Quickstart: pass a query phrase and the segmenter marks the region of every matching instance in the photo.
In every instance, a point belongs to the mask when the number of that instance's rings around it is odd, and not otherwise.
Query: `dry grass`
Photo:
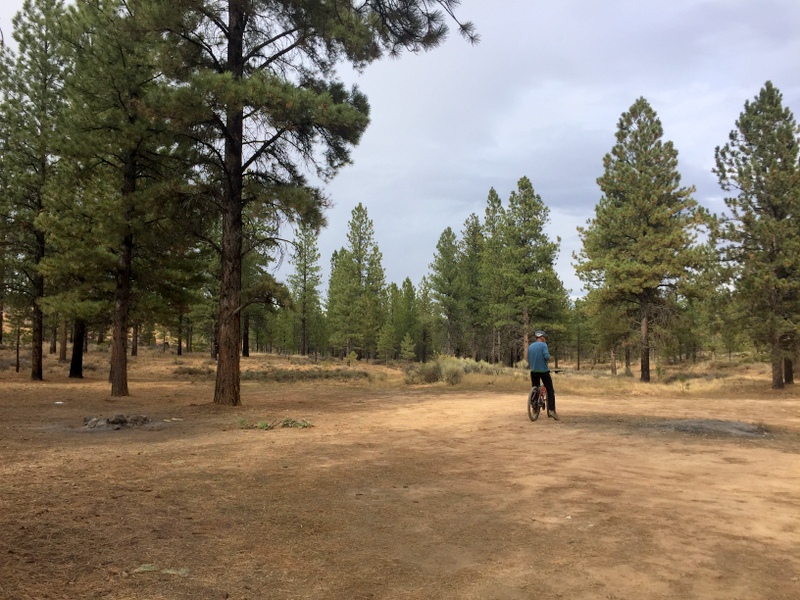
[[[468,368],[458,384],[406,385],[403,367],[303,360],[259,354],[242,360],[242,368],[257,373],[308,372],[311,376],[291,382],[263,377],[243,380],[241,408],[213,406],[213,363],[203,354],[181,356],[145,349],[130,362],[130,398],[109,398],[106,352],[89,352],[84,381],[67,380],[67,367],[46,356],[46,382],[30,382],[29,373],[0,372],[0,599],[19,600],[261,600],[447,599],[480,600],[631,598],[745,598],[756,600],[800,597],[797,533],[800,529],[800,411],[797,391],[770,392],[768,368],[759,364],[730,369],[708,365],[665,367],[662,382],[645,385],[630,377],[612,377],[598,369],[575,371],[567,364],[555,380],[562,420],[529,422],[523,406],[529,381],[527,372]],[[672,419],[765,419],[770,435],[745,440],[683,433],[656,426]],[[115,431],[82,430],[84,416],[148,414],[156,427]],[[321,379],[318,370],[367,371],[367,377]],[[742,394],[759,412],[742,411]],[[0,349],[0,360],[9,361],[9,349]]]

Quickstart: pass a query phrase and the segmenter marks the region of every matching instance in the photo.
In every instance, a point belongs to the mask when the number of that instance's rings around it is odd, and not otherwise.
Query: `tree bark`
[[[617,376],[617,366],[616,349],[613,345],[610,350],[611,372],[612,375]]]
[[[63,319],[61,324],[60,333],[60,342],[58,362],[61,363],[66,363],[67,359],[67,351],[68,323],[66,319]]]
[[[783,368],[784,382],[786,384],[794,384],[793,375],[793,361],[789,358],[784,358],[784,370]]]
[[[771,337],[771,354],[772,380],[772,389],[784,389],[783,364],[783,352],[781,342],[781,337],[779,331],[773,325],[773,331]]]
[[[182,356],[183,334],[183,315],[179,313],[178,328],[177,351],[177,356]]]
[[[43,379],[43,353],[44,331],[44,319],[42,311],[38,303],[39,300],[44,297],[44,277],[36,272],[32,277],[34,300],[33,304],[32,343],[31,379],[39,381]],[[44,233],[37,230],[35,233],[36,243],[35,257],[34,259],[36,266],[40,263],[44,256],[45,246],[45,238]]]
[[[16,328],[16,333],[15,356],[15,372],[19,374],[20,368],[20,354],[21,332],[21,324],[22,323],[18,322]]]
[[[650,355],[649,332],[649,319],[648,308],[645,304],[641,310],[641,368],[640,381],[645,382],[650,382]]]
[[[129,396],[127,373],[127,343],[132,284],[133,234],[129,227],[118,249],[114,312],[112,321],[111,366],[110,376],[112,397]],[[126,158],[122,192],[123,199],[128,205],[125,210],[126,223],[132,220],[132,208],[130,204],[131,196],[135,193],[136,187],[137,166],[135,157],[131,151]]]
[[[131,352],[131,356],[138,356],[139,334],[140,327],[138,322],[134,322],[132,329]]]
[[[69,377],[72,378],[82,378],[82,363],[84,348],[84,343],[86,339],[86,322],[81,319],[76,319],[74,324],[73,343]]]
[[[249,357],[250,355],[249,351],[250,341],[249,337],[250,327],[250,317],[249,312],[245,312],[243,316],[242,331],[242,357]]]
[[[227,109],[224,160],[227,178],[223,198],[221,281],[219,321],[219,352],[215,386],[214,403],[224,405],[237,406],[241,404],[240,393],[240,320],[242,253],[242,208],[243,175],[242,166],[243,138],[243,109],[232,105]],[[244,69],[243,46],[245,23],[245,8],[243,0],[229,0],[227,67],[236,82],[242,78]]]

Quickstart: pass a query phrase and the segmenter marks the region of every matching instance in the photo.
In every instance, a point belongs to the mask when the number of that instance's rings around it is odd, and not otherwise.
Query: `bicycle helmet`
[[[541,330],[537,330],[535,333],[535,338],[537,338],[542,337],[547,338],[547,334],[543,331]]]

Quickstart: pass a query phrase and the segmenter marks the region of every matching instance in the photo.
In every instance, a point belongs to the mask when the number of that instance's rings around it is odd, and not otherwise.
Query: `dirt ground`
[[[0,375],[0,598],[12,600],[75,599],[221,600],[294,599],[682,599],[800,599],[800,392],[768,390],[769,376],[708,395],[663,385],[658,393],[632,390],[617,396],[594,386],[590,376],[558,395],[559,423],[543,417],[533,424],[525,415],[525,386],[516,391],[489,381],[460,385],[407,386],[392,376],[352,382],[283,383],[244,381],[242,408],[212,406],[213,380],[208,377],[178,377],[174,359],[132,362],[129,398],[111,399],[102,369],[88,372],[85,381],[67,380],[64,367],[48,366],[46,381],[36,383],[6,367]],[[147,415],[153,423],[146,427],[86,430],[83,417],[117,415]],[[736,421],[759,426],[755,434],[675,427],[689,419]],[[307,428],[258,427],[286,418],[314,425]]]

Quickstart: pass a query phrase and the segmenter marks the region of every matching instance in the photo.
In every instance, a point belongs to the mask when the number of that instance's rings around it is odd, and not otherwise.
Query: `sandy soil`
[[[0,599],[342,599],[624,599],[630,598],[778,600],[800,598],[800,400],[797,391],[773,393],[760,383],[740,393],[710,398],[679,393],[614,397],[579,393],[558,395],[559,423],[544,417],[531,424],[524,410],[525,393],[440,386],[409,387],[389,382],[289,384],[245,382],[242,408],[211,406],[212,379],[177,379],[164,361],[161,373],[133,365],[130,397],[112,400],[101,372],[77,382],[50,368],[47,381],[34,384],[6,369],[0,376]],[[684,419],[732,420],[758,424],[767,434],[687,433],[664,423]],[[149,416],[151,427],[87,431],[83,417],[118,414]],[[256,425],[285,418],[309,421],[314,427],[261,429]]]

